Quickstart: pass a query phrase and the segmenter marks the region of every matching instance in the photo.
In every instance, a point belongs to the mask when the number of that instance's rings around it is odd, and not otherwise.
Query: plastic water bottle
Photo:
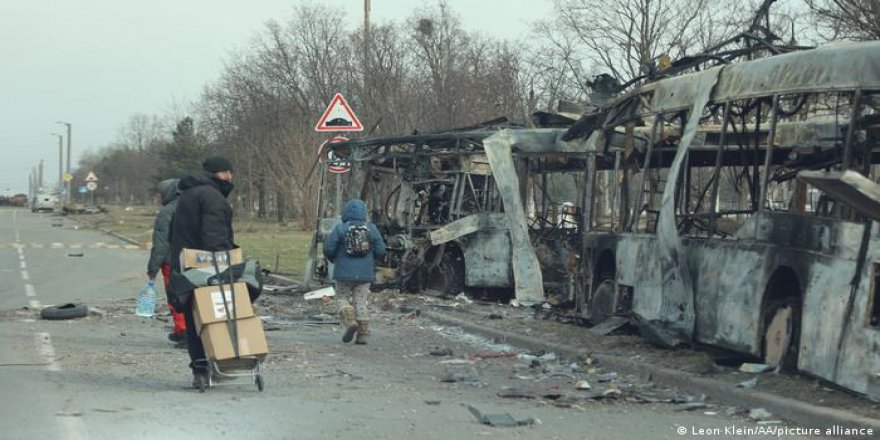
[[[151,317],[155,315],[155,308],[157,300],[157,290],[156,292],[154,281],[150,280],[138,294],[136,302],[136,315],[143,317]]]

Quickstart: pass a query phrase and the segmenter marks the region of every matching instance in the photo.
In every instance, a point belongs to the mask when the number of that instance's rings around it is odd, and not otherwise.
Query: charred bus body
[[[880,237],[873,221],[880,219],[880,189],[876,185],[880,124],[880,43],[846,43],[710,68],[703,71],[637,84],[596,112],[585,114],[569,128],[545,129],[486,127],[468,131],[333,143],[333,151],[350,159],[353,171],[338,185],[337,200],[355,196],[367,200],[392,252],[378,271],[380,280],[415,289],[429,288],[454,293],[463,288],[508,288],[525,304],[556,298],[574,300],[580,313],[597,323],[611,315],[629,315],[647,337],[670,347],[686,341],[707,344],[763,359],[768,363],[800,370],[861,393],[880,396],[880,305],[876,292],[880,279]],[[315,238],[339,221],[322,194],[318,210],[325,213]],[[314,259],[321,277],[327,267]]]
[[[339,220],[337,216],[340,200],[356,197],[366,200],[371,208],[371,219],[384,234],[390,252],[377,271],[377,283],[392,283],[409,290],[426,290],[455,295],[465,289],[513,289],[522,303],[544,302],[546,290],[561,298],[574,298],[578,261],[576,257],[580,243],[579,214],[573,200],[564,199],[569,194],[582,194],[587,154],[561,141],[563,129],[526,129],[497,122],[475,130],[351,141],[329,145],[337,155],[349,158],[352,171],[344,176],[326,174],[325,178],[341,180],[335,203],[327,203],[333,196],[320,196],[319,207],[325,218],[319,221],[317,238],[322,238]],[[329,267],[317,258],[314,264],[319,278],[325,278]],[[509,146],[507,133],[514,133],[527,141]],[[324,179],[322,186],[330,192],[334,184]],[[538,204],[522,204],[528,199],[535,200],[538,193]]]
[[[603,112],[581,120],[592,128],[578,131],[587,141],[586,150],[597,152],[589,166],[596,178],[587,192],[593,194],[585,209],[584,258],[587,262],[592,318],[597,321],[612,313],[632,313],[647,336],[671,346],[681,341],[695,341],[762,358],[770,364],[794,367],[861,393],[873,394],[880,369],[877,280],[880,275],[880,236],[872,226],[880,193],[876,185],[880,122],[880,43],[839,44],[719,67],[641,85],[613,102]],[[595,181],[613,182],[607,189],[619,203],[609,205],[597,197]],[[624,133],[622,145],[605,139],[605,133]],[[645,150],[632,147],[645,140]]]

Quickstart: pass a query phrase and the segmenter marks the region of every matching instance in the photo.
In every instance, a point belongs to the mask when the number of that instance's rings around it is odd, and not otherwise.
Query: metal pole
[[[71,140],[72,124],[68,122],[60,121],[56,121],[56,123],[62,124],[66,125],[67,131],[67,149],[66,166],[65,171],[69,173],[71,169]],[[69,204],[71,195],[70,186],[70,182],[66,182],[67,189],[66,200]]]
[[[58,179],[59,191],[63,184],[63,168],[64,164],[63,157],[63,135],[59,134],[52,133],[53,136],[57,136],[58,140],[59,154],[59,181]]]

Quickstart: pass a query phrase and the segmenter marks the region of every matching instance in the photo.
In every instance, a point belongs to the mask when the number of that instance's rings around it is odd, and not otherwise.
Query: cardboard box
[[[241,248],[237,248],[229,251],[229,258],[227,259],[226,251],[222,251],[214,252],[202,250],[183,248],[180,254],[180,262],[182,271],[186,269],[204,267],[214,267],[214,258],[217,258],[217,263],[221,272],[231,265],[239,264],[244,262],[243,254]]]
[[[262,358],[268,353],[268,348],[260,317],[251,317],[232,321],[224,321],[207,324],[202,331],[201,338],[208,359],[215,360],[224,360],[236,358],[232,342],[230,326],[236,325],[239,344],[239,356],[254,356]]]
[[[247,285],[243,283],[236,283],[232,286],[223,284],[223,292],[220,285],[197,288],[194,292],[194,308],[193,312],[196,328],[200,334],[204,325],[227,320],[232,318],[241,319],[255,316],[248,292]],[[229,316],[227,316],[227,306],[229,310]],[[225,293],[225,306],[223,293]]]

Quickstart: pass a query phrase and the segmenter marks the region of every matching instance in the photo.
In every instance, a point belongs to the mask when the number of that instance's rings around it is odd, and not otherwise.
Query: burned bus
[[[564,137],[570,141],[581,138],[590,152],[583,212],[583,277],[590,284],[583,305],[595,322],[617,313],[632,316],[646,336],[667,346],[694,341],[761,358],[768,364],[800,370],[858,392],[876,396],[880,361],[880,304],[877,300],[880,277],[880,238],[872,223],[880,218],[880,186],[876,185],[880,124],[880,42],[844,43],[730,64],[637,85],[596,114],[585,115]]]
[[[346,157],[352,170],[346,174],[323,172],[317,211],[322,213],[311,250],[306,283],[311,283],[313,274],[324,281],[332,267],[319,257],[318,244],[340,220],[338,216],[344,199],[355,197],[365,200],[370,208],[371,220],[383,233],[389,252],[377,269],[377,284],[395,284],[403,289],[454,294],[467,290],[510,290],[524,305],[544,302],[546,292],[562,301],[576,296],[575,290],[584,284],[576,279],[580,238],[580,214],[575,203],[578,194],[583,193],[588,153],[579,148],[583,142],[567,143],[561,141],[565,129],[529,129],[498,120],[476,127],[439,133],[354,140],[327,145],[335,157]],[[526,140],[509,145],[506,132]]]

